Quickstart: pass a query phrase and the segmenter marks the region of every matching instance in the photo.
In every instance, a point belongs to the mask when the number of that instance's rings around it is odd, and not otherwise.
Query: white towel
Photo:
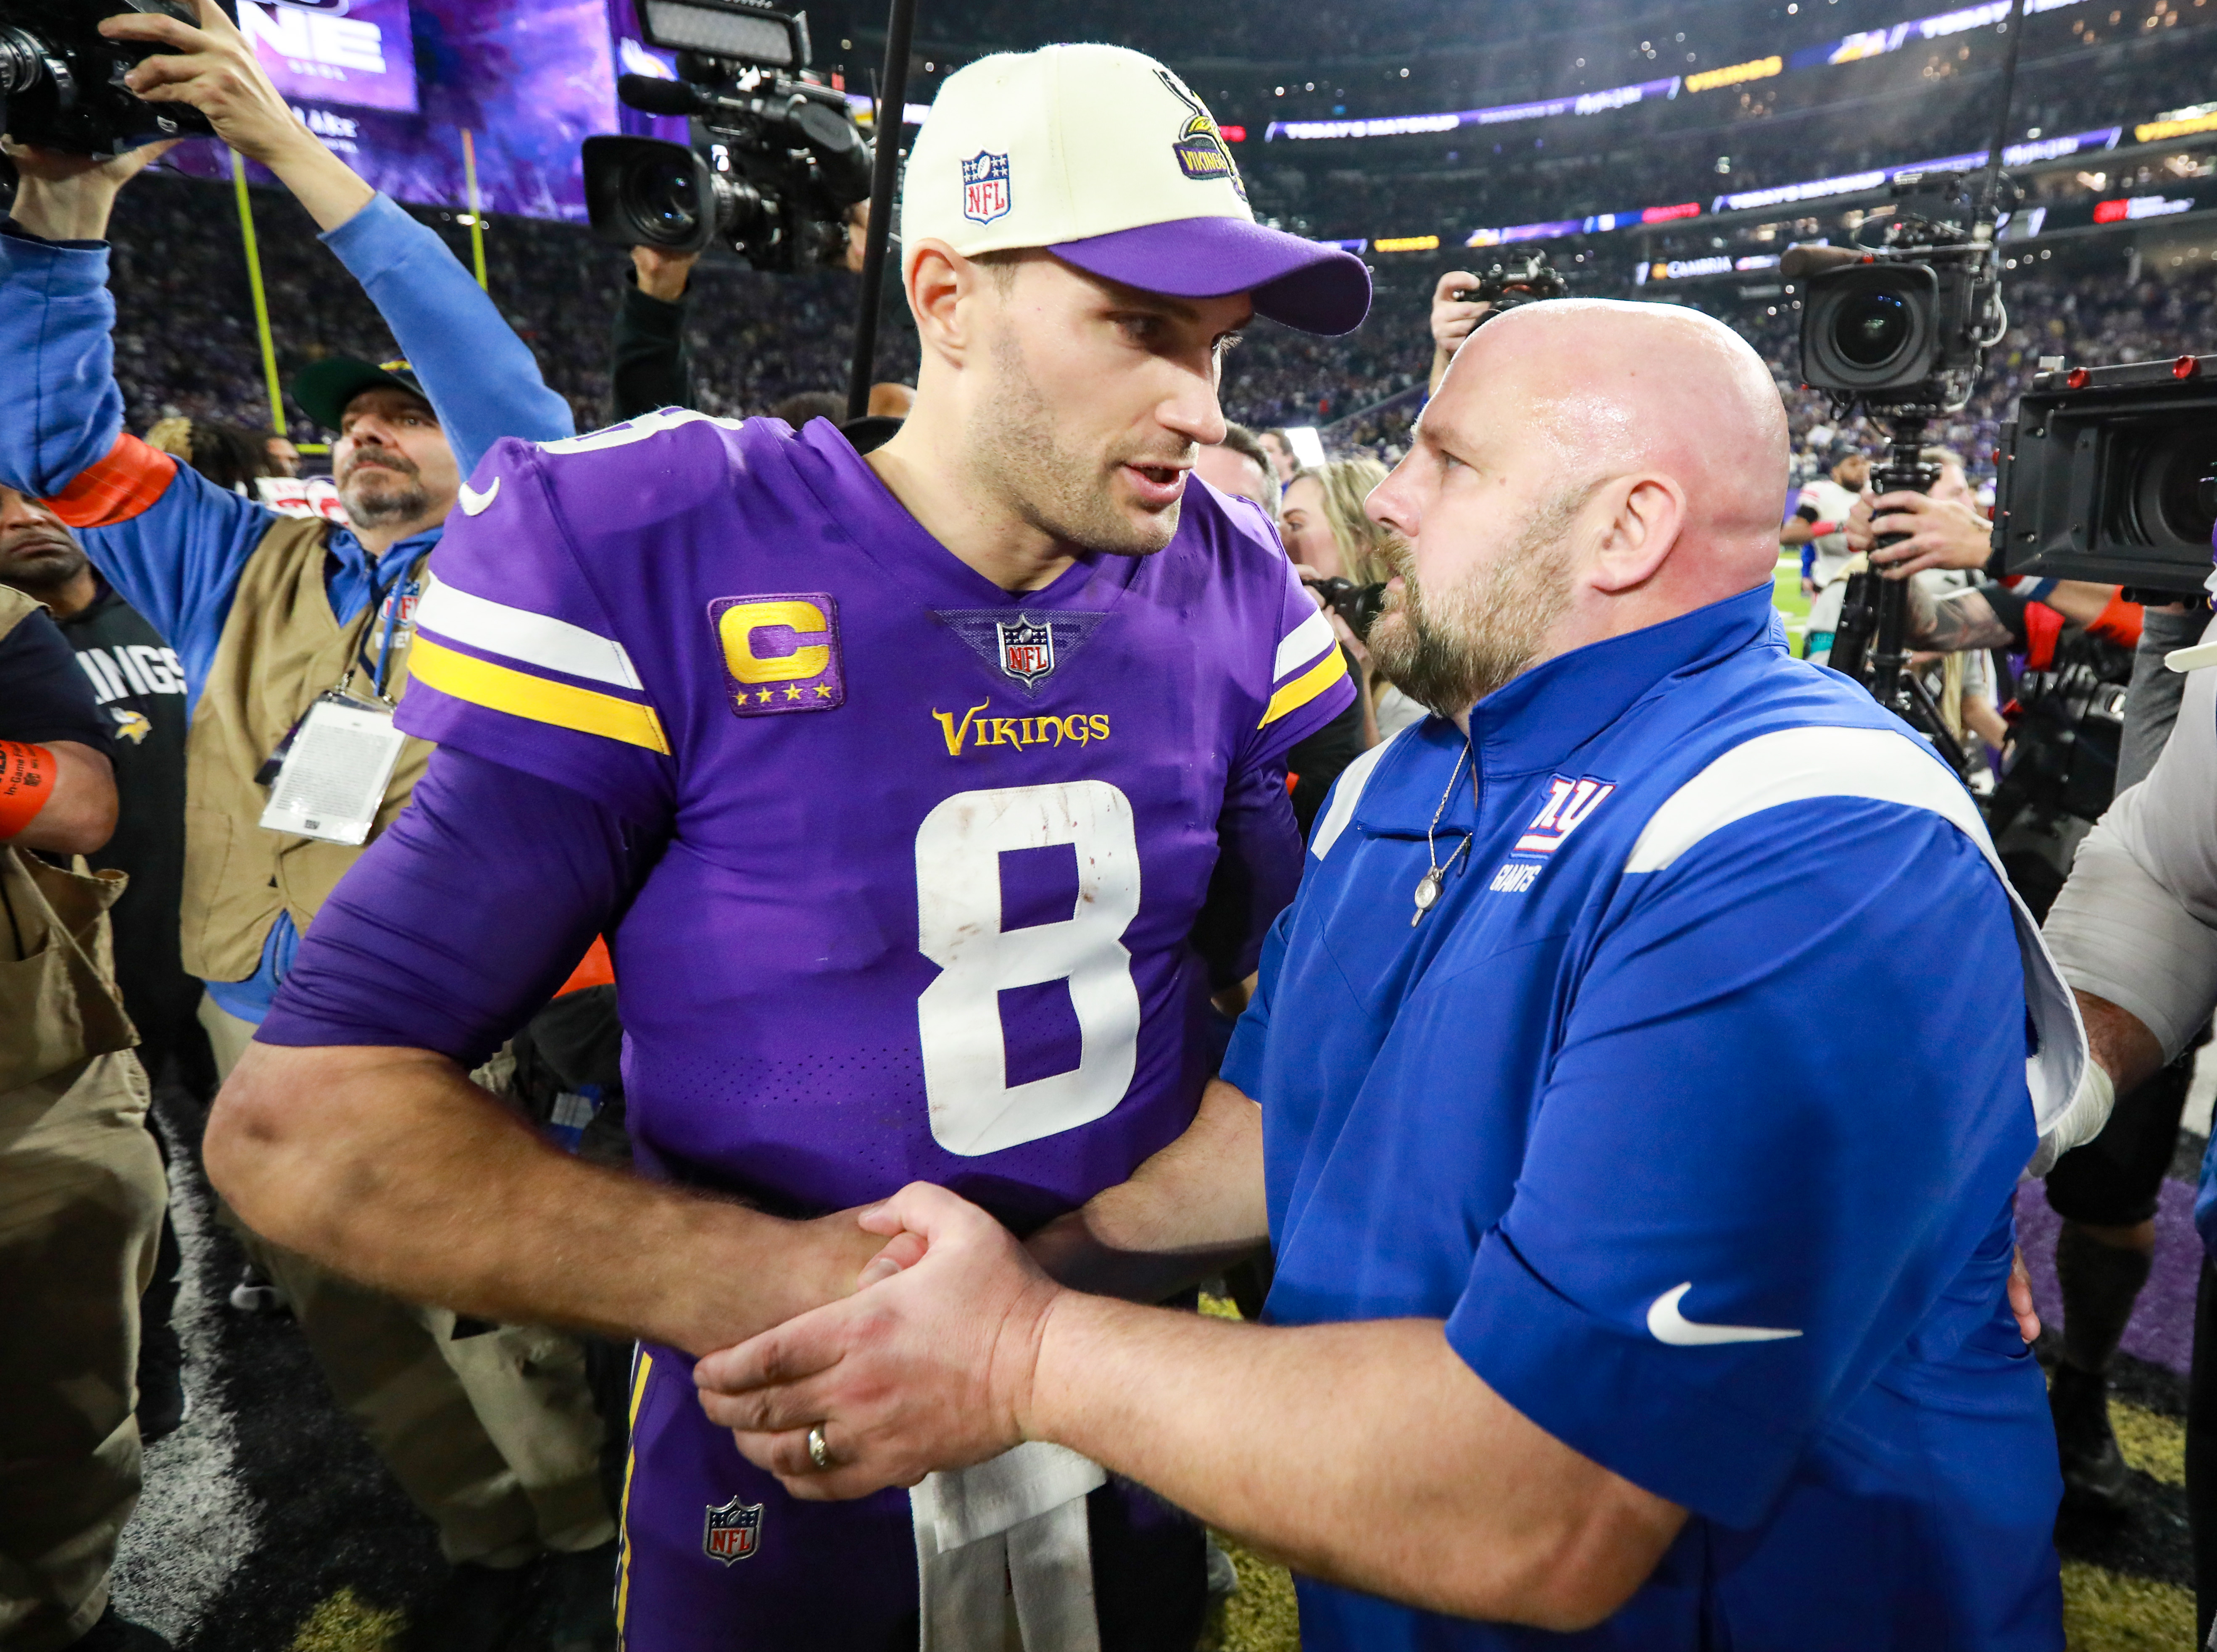
[[[932,1474],[910,1491],[917,1553],[923,1652],[973,1652],[1004,1644],[1011,1601],[1025,1652],[1098,1652],[1085,1497],[1107,1479],[1099,1465],[1061,1446],[1033,1441],[966,1470]]]

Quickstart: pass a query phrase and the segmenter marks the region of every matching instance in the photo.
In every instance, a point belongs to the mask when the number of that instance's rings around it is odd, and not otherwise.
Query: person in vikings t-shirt
[[[1199,1529],[1076,1456],[1030,1454],[838,1508],[796,1501],[744,1460],[696,1402],[690,1360],[848,1291],[880,1247],[843,1211],[925,1176],[960,1188],[1022,1235],[1079,1205],[1188,1130],[1206,1077],[1209,996],[1242,982],[1300,874],[1284,754],[1351,703],[1343,660],[1258,511],[1188,477],[1195,447],[1221,440],[1221,354],[1252,313],[1324,333],[1350,330],[1369,302],[1359,261],[1254,224],[1229,154],[1197,98],[1152,59],[1102,46],[986,59],[948,81],[907,170],[903,273],[925,353],[915,408],[900,433],[865,460],[833,428],[667,412],[565,442],[501,444],[466,486],[421,607],[401,726],[440,745],[412,805],[333,895],[210,1125],[210,1172],[256,1230],[398,1291],[472,1312],[585,1325],[639,1337],[619,1612],[632,1649],[915,1644],[997,1645],[1010,1611],[1033,1648],[1190,1647],[1203,1601]],[[628,1119],[646,1181],[597,1170],[540,1144],[464,1080],[602,930],[610,935],[626,1033]]]

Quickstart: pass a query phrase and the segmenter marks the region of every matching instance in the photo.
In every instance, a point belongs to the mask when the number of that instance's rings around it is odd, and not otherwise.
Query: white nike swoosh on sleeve
[[[1661,1295],[1651,1304],[1646,1316],[1647,1328],[1658,1341],[1674,1347],[1699,1347],[1735,1343],[1766,1341],[1800,1337],[1802,1331],[1795,1329],[1704,1323],[1690,1321],[1681,1314],[1679,1304],[1693,1286],[1689,1280]]]
[[[480,515],[494,502],[501,487],[501,478],[496,476],[489,488],[480,494],[472,490],[466,482],[459,487],[459,500],[465,513],[472,517]]]

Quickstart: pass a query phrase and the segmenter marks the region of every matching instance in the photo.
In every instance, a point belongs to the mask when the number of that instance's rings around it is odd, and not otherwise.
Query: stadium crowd
[[[479,284],[467,224],[380,196],[312,136],[213,8],[121,25],[195,48],[134,71],[133,89],[192,102],[281,188],[253,194],[285,424],[278,432],[226,194],[188,180],[15,145],[0,278],[0,1287],[32,1335],[0,1358],[0,1646],[155,1652],[108,1581],[148,1442],[185,1422],[161,1141],[145,1127],[151,1082],[207,1106],[205,1162],[246,1264],[233,1304],[294,1319],[337,1402],[436,1535],[448,1574],[409,1612],[416,1652],[657,1652],[729,1643],[1183,1652],[1227,1567],[1202,1522],[1294,1562],[1312,1646],[1510,1648],[1544,1630],[1657,1648],[1730,1624],[1746,1644],[2054,1648],[2062,1637],[2055,1511],[2122,1495],[2105,1376],[2142,1282],[2193,1057],[2217,1001],[2207,884],[2217,675],[2157,676],[2202,622],[2085,582],[1987,580],[1989,451],[2041,356],[2092,365],[2170,357],[2217,322],[2217,271],[2011,278],[2010,324],[1970,405],[1932,430],[1928,492],[1866,486],[1876,433],[1800,386],[1791,299],[1636,305],[1594,273],[1565,301],[1485,311],[1437,261],[1371,271],[1346,250],[1258,224],[1228,164],[1132,141],[1156,217],[1028,171],[1021,209],[965,193],[1003,102],[1030,96],[1071,153],[1188,99],[1151,59],[1094,46],[993,59],[949,78],[908,163],[901,290],[886,298],[872,417],[843,417],[853,279],[631,258],[571,225],[497,220]],[[1919,737],[1845,675],[1853,581],[1908,579],[1917,673],[1942,721]],[[2074,671],[2129,689],[2113,767],[2038,786],[2040,713]],[[2026,1168],[2047,1179],[2066,1317],[2045,1391],[2010,1201]],[[1800,649],[1782,647],[1773,578],[1799,546],[1815,609]],[[2191,1491],[2205,1634],[2217,1602],[2217,1485]],[[2193,961],[2153,985],[2131,918]],[[2217,1347],[2195,1364],[2196,1445],[2208,1449]],[[625,381],[679,385],[690,407],[623,406]],[[1961,780],[2017,811],[1986,829]],[[1194,1315],[1203,1291],[1266,1328]]]

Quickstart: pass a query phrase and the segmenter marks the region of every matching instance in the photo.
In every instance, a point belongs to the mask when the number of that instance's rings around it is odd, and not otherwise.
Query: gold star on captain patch
[[[785,698],[789,701],[797,701],[802,699],[801,690],[796,686],[787,687],[785,691]]]
[[[759,703],[767,704],[773,699],[772,691],[766,688],[760,691],[756,697]]]
[[[831,699],[831,692],[828,685],[819,683],[815,686],[814,691],[817,696],[823,699]]]

